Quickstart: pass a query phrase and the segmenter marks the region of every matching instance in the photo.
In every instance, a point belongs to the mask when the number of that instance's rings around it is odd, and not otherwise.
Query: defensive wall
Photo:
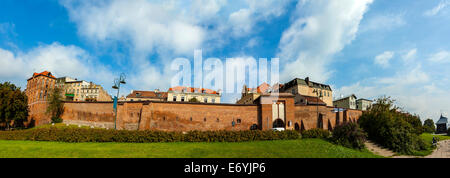
[[[335,112],[335,108],[326,106],[295,105],[293,97],[282,97],[278,98],[268,97],[261,97],[257,104],[248,105],[226,104],[189,103],[181,102],[161,102],[149,101],[127,102],[119,102],[118,106],[116,126],[118,129],[135,130],[187,131],[196,130],[204,131],[211,130],[250,130],[252,126],[264,130],[273,129],[274,121],[280,118],[274,118],[272,103],[283,103],[283,115],[282,119],[286,129],[299,130],[306,130],[314,128],[333,129],[338,123],[349,122],[356,122],[362,113],[362,111],[356,110],[347,110],[339,112]],[[64,123],[101,128],[114,128],[115,122],[113,107],[113,102],[65,102],[62,118]],[[36,125],[48,124],[51,118],[41,111],[45,107],[45,103],[41,103],[32,107],[36,109],[30,109],[30,118],[33,119]]]

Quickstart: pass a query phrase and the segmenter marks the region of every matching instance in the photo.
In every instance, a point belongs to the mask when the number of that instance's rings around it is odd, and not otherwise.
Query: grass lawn
[[[424,141],[431,143],[433,138],[434,137],[440,138],[438,139],[441,141],[450,139],[450,136],[442,135],[435,135],[428,133],[424,133],[420,136],[424,139],[426,140]]]
[[[0,140],[0,158],[381,158],[366,150],[359,151],[332,144],[324,140],[318,139],[301,139],[299,140],[262,141],[252,142],[228,143],[186,143],[182,142],[172,143],[72,143],[50,142],[24,141],[14,141]]]
[[[450,136],[442,135],[435,135],[428,133],[424,133],[420,136],[425,140],[426,143],[430,145],[430,149],[427,150],[417,151],[412,154],[415,156],[426,156],[432,154],[432,152],[436,149],[432,147],[431,148],[433,137],[435,137],[439,138],[439,141],[446,140],[450,139]]]

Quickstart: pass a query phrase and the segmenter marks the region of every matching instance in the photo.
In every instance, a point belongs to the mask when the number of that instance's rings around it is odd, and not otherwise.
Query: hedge
[[[253,141],[276,140],[291,140],[301,138],[301,135],[295,131],[285,131],[281,132],[275,131],[261,131],[259,130],[247,131],[191,131],[186,133],[178,132],[150,131],[138,131],[116,130],[95,129],[77,128],[40,128],[35,129],[12,131],[0,131],[0,140],[21,140],[44,141],[71,142],[118,142],[139,143],[162,142],[234,142]]]
[[[330,132],[327,130],[322,129],[318,128],[313,128],[313,129],[302,131],[301,135],[302,135],[303,138],[321,138],[319,139],[328,138],[330,136]]]

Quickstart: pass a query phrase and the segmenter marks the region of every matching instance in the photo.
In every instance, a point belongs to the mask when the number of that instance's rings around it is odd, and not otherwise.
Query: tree
[[[49,97],[47,98],[48,104],[47,110],[46,113],[51,115],[52,124],[53,123],[61,123],[62,121],[61,115],[63,114],[64,110],[64,103],[62,99],[62,91],[60,88],[56,87],[49,92]]]
[[[9,131],[11,126],[11,122],[13,122],[13,128],[20,127],[24,127],[23,122],[27,120],[28,114],[28,108],[27,97],[25,92],[21,91],[19,86],[17,87],[9,82],[0,83],[0,123],[3,123]]]
[[[433,120],[432,119],[428,119],[426,120],[425,120],[423,125],[424,129],[424,132],[429,133],[434,133],[436,130],[435,124]]]
[[[420,136],[423,131],[422,124],[418,116],[403,112],[400,112],[399,108],[394,105],[394,101],[389,97],[384,97],[377,100],[371,109],[363,113],[358,122],[363,130],[368,133],[368,138],[383,146],[391,149],[396,152],[404,154],[414,154],[419,151],[428,149],[428,146]]]
[[[195,98],[191,98],[189,101],[189,102],[196,103],[200,103],[200,102],[197,98],[193,97]]]

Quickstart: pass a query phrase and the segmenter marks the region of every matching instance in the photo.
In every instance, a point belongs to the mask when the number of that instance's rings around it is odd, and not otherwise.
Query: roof
[[[323,84],[315,82],[310,81],[308,76],[304,79],[296,78],[285,84],[284,83],[283,89],[287,89],[292,87],[296,85],[306,85],[310,87],[326,90],[328,90],[332,91],[330,85]]]
[[[444,118],[441,114],[440,120],[439,118],[438,122],[435,123],[437,124],[447,124],[448,122],[448,120],[445,116]]]
[[[352,97],[354,97],[356,100],[357,98],[355,94],[351,94],[351,95],[344,97],[333,101],[338,101],[342,100]]]
[[[270,88],[271,89],[270,85],[265,82],[263,83],[256,88],[247,88],[247,90],[253,93],[269,93]]]
[[[52,73],[48,71],[44,71],[40,73],[33,73],[33,76],[32,77],[27,80],[29,80],[36,77],[41,76],[50,77],[48,78],[56,79],[56,77],[52,75]]]
[[[301,95],[304,99],[305,97],[305,99],[307,103],[307,105],[326,105],[326,103],[322,100],[316,97]]]
[[[168,94],[167,92],[163,92],[147,91],[132,91],[132,93],[126,96],[128,97],[125,98],[153,98],[162,99],[167,98]]]
[[[202,93],[211,94],[220,95],[220,93],[216,91],[210,89],[202,88],[185,87],[183,86],[175,86],[177,87],[169,88],[168,92],[177,92],[182,93],[186,92],[191,93]]]
[[[359,99],[357,99],[357,101],[361,100],[368,101],[372,102],[372,100],[361,98]]]

